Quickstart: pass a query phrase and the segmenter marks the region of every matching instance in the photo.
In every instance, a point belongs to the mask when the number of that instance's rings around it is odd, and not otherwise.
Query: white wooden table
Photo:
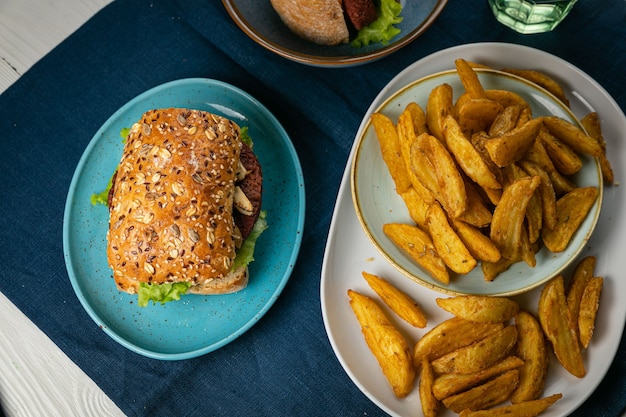
[[[3,410],[7,417],[22,416],[26,417],[37,416],[125,416],[122,412],[90,378],[65,355],[53,342],[1,293],[0,295],[0,395]],[[36,62],[112,0],[0,0],[0,95]]]

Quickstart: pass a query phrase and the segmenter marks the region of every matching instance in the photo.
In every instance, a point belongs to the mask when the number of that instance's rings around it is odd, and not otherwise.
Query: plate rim
[[[267,50],[289,60],[302,64],[320,67],[339,67],[360,65],[380,59],[394,52],[411,43],[425,32],[437,19],[447,4],[448,0],[436,0],[436,4],[425,19],[414,29],[405,36],[398,40],[372,52],[359,53],[354,55],[332,56],[320,56],[299,52],[276,43],[265,37],[249,23],[241,13],[234,0],[222,0],[223,5],[231,18],[235,23],[248,37]]]
[[[589,110],[593,110],[592,105],[579,94],[580,90],[594,93],[593,101],[621,117],[612,124],[617,127],[626,126],[626,116],[613,97],[594,79],[581,69],[557,56],[537,48],[506,42],[469,42],[442,49],[419,59],[403,69],[391,79],[375,97],[366,112],[367,115],[387,96],[392,88],[396,89],[405,84],[416,79],[411,73],[429,70],[434,71],[452,68],[441,60],[462,56],[464,53],[474,56],[475,60],[497,57],[499,52],[515,51],[515,56],[540,59],[544,58],[551,70],[562,67],[560,74],[566,82],[581,81],[571,93],[580,98],[580,104]],[[341,278],[336,278],[334,272],[339,227],[338,220],[352,216],[352,207],[346,208],[345,198],[349,198],[349,169],[346,165],[337,195],[321,270],[320,297],[323,320],[328,339],[339,363],[348,377],[367,398],[385,412],[393,416],[399,416],[395,409],[369,391],[357,377],[344,354],[347,353],[339,348],[340,338],[336,331],[329,302],[326,296]],[[616,328],[611,327],[612,339],[608,346],[603,347],[603,352],[607,354],[606,359],[595,365],[600,369],[587,389],[568,404],[566,410],[561,412],[570,413],[580,408],[598,387],[605,377],[615,357],[620,345],[620,341],[625,329],[621,326]],[[517,59],[499,57],[500,65],[512,65]],[[617,306],[620,310],[618,319],[626,320],[626,308]],[[348,158],[350,162],[355,150],[353,145]],[[364,128],[363,123],[358,127],[358,133]],[[334,317],[335,322],[344,316]],[[430,291],[420,286],[422,291]],[[555,415],[556,410],[549,415]]]
[[[64,261],[71,285],[81,305],[96,325],[115,341],[126,348],[140,355],[155,359],[174,361],[194,358],[214,351],[226,345],[245,333],[265,315],[279,297],[290,278],[296,263],[302,243],[306,209],[306,193],[303,173],[297,152],[289,135],[278,119],[259,101],[250,94],[231,84],[217,79],[197,77],[192,77],[168,81],[143,91],[126,102],[107,118],[94,134],[83,151],[73,173],[67,194],[63,216],[63,227],[62,236]],[[251,103],[280,133],[282,143],[292,160],[296,176],[298,204],[295,238],[290,255],[281,279],[261,307],[239,328],[227,335],[200,348],[170,353],[149,349],[128,340],[112,328],[104,317],[97,313],[91,304],[87,302],[85,293],[79,284],[74,263],[74,254],[70,249],[70,230],[72,223],[73,201],[81,175],[86,168],[88,158],[100,141],[104,132],[132,107],[162,92],[186,86],[197,86],[201,88],[219,87]]]
[[[364,142],[371,125],[371,121],[367,121],[364,125],[364,129],[359,131],[354,144],[355,150],[353,157],[349,160],[350,168],[350,184],[352,201],[358,221],[372,244],[385,259],[401,273],[413,281],[428,288],[446,295],[466,295],[471,292],[445,286],[434,279],[430,282],[405,268],[397,259],[385,251],[368,226],[364,215],[357,185],[357,175],[359,159]],[[574,113],[554,95],[547,90],[517,75],[490,68],[476,68],[475,71],[479,73],[490,74],[507,79],[511,79],[538,91],[552,99],[578,126],[583,128]],[[594,230],[600,217],[604,187],[598,158],[590,158],[595,164],[599,192],[594,206],[590,229],[585,235],[578,248],[573,252],[569,254],[571,260],[575,259],[584,249]],[[408,83],[395,91],[378,105],[373,111],[378,113],[387,107],[402,94],[416,85],[432,79],[448,76],[458,73],[457,69],[449,69],[430,74]],[[525,287],[494,292],[484,294],[491,296],[503,296],[507,297],[521,294],[539,287],[569,267],[566,262],[550,274]],[[427,271],[422,271],[424,275],[428,275]],[[424,269],[418,266],[418,270]]]

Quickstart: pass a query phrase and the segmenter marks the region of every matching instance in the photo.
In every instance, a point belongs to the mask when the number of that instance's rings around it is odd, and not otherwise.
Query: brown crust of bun
[[[349,42],[349,31],[344,16],[341,0],[270,0],[272,6],[286,26],[297,35],[304,39],[318,44],[331,46]]]
[[[118,290],[136,294],[139,283],[192,282],[189,292],[206,294],[234,292],[242,288],[242,273],[231,274],[232,261],[235,256],[234,223],[232,214],[234,187],[242,144],[239,138],[239,127],[232,121],[217,115],[195,110],[172,108],[149,111],[131,128],[115,178],[110,208],[107,255]]]

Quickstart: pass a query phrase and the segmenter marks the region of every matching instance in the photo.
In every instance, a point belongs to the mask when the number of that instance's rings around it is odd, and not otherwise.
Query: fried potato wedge
[[[542,236],[543,243],[553,253],[561,252],[566,249],[573,236],[591,209],[599,194],[598,188],[594,187],[584,187],[580,188],[576,188],[558,199],[556,205],[557,222],[554,228],[550,230],[545,230]]]
[[[522,125],[511,130],[498,137],[487,140],[485,146],[493,162],[500,167],[505,167],[521,159],[524,155],[532,146],[536,138],[542,123],[542,118],[535,118],[530,120]]]
[[[399,398],[404,398],[412,391],[416,374],[412,361],[411,350],[404,336],[396,329],[376,302],[369,297],[352,290],[348,290],[348,295],[350,299],[350,304],[360,324],[367,345],[377,360],[395,395]]]
[[[496,101],[485,98],[471,98],[462,101],[455,107],[456,115],[460,127],[463,132],[468,135],[482,131],[487,131],[497,117],[503,110],[502,105]]]
[[[414,363],[417,368],[424,358],[431,361],[462,347],[467,346],[479,341],[492,334],[500,330],[505,326],[501,323],[476,323],[455,317],[453,317],[442,322],[431,329],[418,340],[414,348],[413,355]]]
[[[567,304],[564,289],[564,282],[562,274],[545,284],[541,292],[538,305],[538,315],[540,323],[545,335],[552,345],[555,354],[558,361],[568,372],[577,377],[581,378],[585,376],[586,372],[584,365],[579,343],[575,329],[575,324],[572,319]]]
[[[412,187],[400,195],[404,202],[411,218],[418,226],[424,230],[426,229],[425,223],[426,215],[429,205],[414,187]]]
[[[436,359],[431,362],[433,369],[437,374],[452,373],[460,373],[464,374],[478,372],[483,370],[491,366],[507,356],[516,343],[517,339],[517,328],[513,325],[509,325],[498,331],[487,336],[483,339],[468,346],[463,347],[442,356]]]
[[[606,150],[606,143],[603,136],[600,119],[597,112],[591,112],[581,119],[581,123],[588,134],[588,135],[596,140],[602,149],[602,154],[598,156],[603,177],[604,182],[607,184],[613,184],[614,180],[614,175],[611,163],[607,157]]]
[[[520,368],[524,364],[523,360],[515,356],[508,356],[501,361],[482,371],[468,374],[455,374],[451,373],[442,375],[436,378],[432,386],[432,391],[435,398],[441,400],[445,398],[459,393],[471,388],[507,371]]]
[[[581,259],[576,265],[570,279],[566,294],[566,300],[573,322],[578,323],[581,300],[586,287],[589,282],[594,276],[595,268],[597,260],[595,256],[590,255]],[[578,334],[578,329],[576,326],[575,330]]]
[[[411,146],[410,165],[411,169],[419,181],[430,193],[434,198],[425,197],[425,200],[431,203],[436,199],[441,199],[441,196],[435,170],[427,155],[426,150],[427,143],[430,139],[431,135],[429,133],[425,133],[418,136]],[[419,187],[415,189],[419,192]]]
[[[514,105],[520,105],[523,111],[527,111],[529,116],[533,115],[532,114],[530,106],[526,100],[518,94],[514,92],[508,90],[492,89],[486,89],[485,92],[487,98],[491,100],[499,102],[503,107]]]
[[[455,66],[460,80],[464,87],[466,92],[474,99],[481,99],[486,98],[485,90],[480,82],[477,74],[469,62],[461,58],[455,59]]]
[[[543,391],[548,368],[549,358],[544,334],[538,321],[531,313],[521,310],[515,316],[515,324],[518,330],[518,339],[515,354],[523,360],[523,365],[519,368],[520,374],[520,383],[511,396],[511,403],[517,403],[537,399]]]
[[[513,318],[519,310],[519,304],[513,300],[505,297],[498,297],[475,295],[460,295],[455,297],[443,298],[436,298],[436,302],[439,307],[449,312],[458,317],[475,322],[489,322],[494,323],[505,322]]]
[[[485,201],[476,184],[465,177],[465,187],[467,198],[467,207],[465,212],[457,219],[467,224],[480,228],[486,227],[491,223],[492,215],[491,209],[488,206],[488,202]]]
[[[544,124],[552,134],[571,147],[574,151],[593,156],[601,156],[603,152],[602,148],[596,140],[588,135],[579,127],[563,119],[556,116],[548,116],[542,118]]]
[[[520,403],[484,410],[479,410],[475,411],[467,410],[460,412],[459,417],[536,417],[546,410],[562,397],[562,394],[558,393],[541,399],[531,400]]]
[[[513,260],[519,259],[521,254],[522,238],[523,228],[527,205],[541,181],[538,176],[519,178],[512,184],[505,188],[499,203],[495,208],[492,219],[490,233],[490,238],[499,249],[503,257]]]
[[[553,162],[556,169],[561,173],[565,175],[572,175],[578,172],[582,168],[583,164],[582,160],[578,154],[570,147],[547,130],[548,129],[543,128],[539,130],[538,139],[542,141],[548,154]]]
[[[426,327],[427,323],[427,318],[422,308],[408,295],[383,278],[362,270],[362,275],[369,285],[389,308],[397,315],[408,323],[415,327],[422,328]]]
[[[481,261],[496,262],[500,260],[501,256],[500,252],[491,239],[480,231],[477,227],[458,220],[452,220],[451,224],[454,230],[474,258]]]
[[[531,176],[537,176],[542,180],[538,190],[541,201],[541,206],[542,212],[541,216],[542,222],[542,227],[549,229],[553,229],[555,226],[557,221],[556,208],[556,194],[551,180],[547,172],[536,163],[528,160],[523,160],[520,164],[523,169]]]
[[[410,179],[407,175],[407,168],[402,157],[401,147],[396,128],[394,124],[389,117],[380,113],[373,113],[371,116],[371,121],[376,133],[379,143],[383,159],[395,184],[397,193],[405,192],[411,185]]]
[[[548,91],[569,107],[569,101],[566,96],[562,87],[555,79],[545,73],[539,71],[526,69],[503,68],[502,71],[521,77],[534,83],[547,90]]]
[[[510,259],[503,257],[499,261],[495,262],[491,262],[485,261],[481,262],[481,268],[483,275],[485,281],[492,281],[501,273],[507,270],[512,265],[518,261],[516,260]]]
[[[465,274],[471,271],[477,264],[477,262],[452,227],[449,222],[445,212],[439,203],[435,202],[428,209],[426,216],[426,225],[430,234],[434,246],[446,265],[453,271],[460,274]]]
[[[495,118],[487,131],[488,135],[491,137],[497,137],[502,135],[506,133],[515,128],[522,109],[521,105],[515,104],[503,108],[503,109]]]
[[[505,401],[518,384],[519,378],[519,374],[517,370],[513,369],[485,383],[466,391],[446,398],[442,400],[443,404],[449,409],[457,413],[467,410],[479,410],[491,407]]]
[[[600,298],[603,285],[603,277],[595,277],[590,280],[586,286],[581,300],[578,318],[578,327],[580,338],[580,342],[585,349],[589,346],[594,330],[597,313],[599,306]]]
[[[449,114],[453,114],[454,110],[453,97],[453,89],[449,84],[445,83],[433,88],[429,95],[426,106],[426,119],[428,130],[433,136],[442,141],[444,140],[442,135],[443,123],[443,119]]]
[[[465,135],[454,117],[448,116],[444,119],[443,128],[443,135],[448,148],[463,171],[476,183],[480,186],[485,188],[498,189],[502,186],[482,157]]]
[[[418,103],[414,102],[409,102],[405,108],[405,109],[412,117],[412,124],[414,128],[415,135],[418,136],[423,133],[428,133],[428,128],[426,118],[426,114],[424,110]]]
[[[426,156],[433,167],[437,181],[439,200],[446,212],[453,218],[457,218],[463,214],[467,208],[467,195],[464,180],[456,164],[454,159],[443,143],[430,135],[424,135],[423,142],[419,142],[423,148]]]
[[[394,243],[436,279],[445,284],[449,283],[450,278],[449,273],[443,259],[439,256],[435,247],[429,234],[415,226],[397,223],[392,223],[383,225],[383,231]]]
[[[440,401],[434,396],[433,392],[434,374],[428,360],[424,358],[421,364],[419,378],[419,393],[422,410],[424,417],[436,417],[440,408]]]

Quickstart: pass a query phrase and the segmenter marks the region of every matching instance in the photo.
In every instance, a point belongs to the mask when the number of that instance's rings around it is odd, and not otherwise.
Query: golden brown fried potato
[[[415,102],[411,102],[407,104],[405,109],[412,117],[412,124],[414,128],[415,133],[416,137],[423,133],[427,133],[428,129],[426,119],[426,113],[420,105]]]
[[[445,284],[449,284],[449,273],[443,260],[438,254],[428,233],[415,226],[404,224],[392,223],[383,225],[383,232],[401,249],[405,252],[416,262],[425,269],[436,279]]]
[[[442,142],[429,135],[425,135],[422,141],[418,142],[423,148],[426,156],[433,166],[435,175],[437,180],[439,200],[446,212],[453,218],[457,218],[463,214],[467,208],[467,194],[465,188],[465,182],[453,158]]]
[[[601,156],[603,152],[602,148],[598,142],[593,138],[589,136],[578,126],[556,116],[547,116],[543,118],[543,122],[550,132],[577,152],[594,156]]]
[[[352,290],[347,290],[350,298],[350,304],[361,326],[366,343],[377,360],[395,395],[399,398],[404,398],[412,391],[416,373],[413,365],[410,348],[406,340],[388,319],[384,312],[373,299]]]
[[[588,283],[594,275],[596,263],[596,256],[589,255],[581,259],[576,265],[572,274],[566,294],[566,300],[573,322],[578,324],[578,321],[580,306],[583,294]],[[578,328],[576,325],[575,329],[578,335]]]
[[[440,323],[427,332],[423,337],[419,339],[415,346],[413,356],[415,366],[419,366],[424,358],[430,361],[434,360],[459,348],[475,343],[500,330],[504,327],[502,323],[476,323],[454,317],[446,320]]]
[[[571,239],[589,212],[599,195],[599,190],[595,187],[585,187],[581,188],[576,188],[557,200],[556,205],[557,222],[554,228],[550,230],[545,230],[543,234],[543,243],[553,253],[561,252],[565,250]]]
[[[505,271],[512,265],[518,261],[502,257],[501,257],[500,261],[494,262],[490,262],[484,261],[481,263],[481,267],[483,275],[485,281],[492,281],[501,273]]]
[[[395,184],[397,193],[406,192],[411,185],[410,178],[406,175],[407,171],[402,155],[401,147],[396,128],[392,121],[386,116],[380,113],[373,113],[371,116],[371,121],[376,133],[380,146],[382,157],[388,169]]]
[[[566,370],[573,375],[580,378],[584,377],[586,373],[578,339],[575,330],[575,326],[568,308],[565,295],[563,277],[560,275],[547,283],[543,288],[540,297],[538,307],[538,315],[540,323],[545,335],[552,345],[557,359]]]
[[[488,380],[507,371],[520,368],[524,364],[523,360],[515,356],[509,356],[501,361],[482,371],[466,374],[454,374],[452,373],[444,374],[436,378],[432,386],[432,391],[435,398],[440,400],[459,393],[471,388]]]
[[[491,366],[507,356],[516,343],[517,339],[517,328],[513,325],[509,325],[498,331],[471,345],[460,348],[436,359],[431,362],[433,369],[437,374],[452,373],[471,373],[481,371]]]
[[[541,217],[542,221],[542,227],[546,227],[548,229],[553,229],[555,226],[557,221],[556,208],[556,194],[553,185],[547,172],[534,162],[527,160],[523,160],[520,164],[523,169],[531,176],[537,176],[541,178],[541,183],[538,190],[541,201],[541,205],[542,213]]]
[[[572,175],[578,172],[582,168],[583,163],[579,155],[570,147],[551,133],[545,128],[539,130],[538,139],[541,141],[554,164],[555,168],[561,173],[565,175]]]
[[[434,375],[430,365],[427,359],[423,359],[420,370],[419,393],[422,410],[424,417],[437,417],[440,406],[440,403],[437,398],[433,395],[433,391]]]
[[[599,307],[600,297],[603,285],[603,277],[593,277],[588,283],[585,289],[581,300],[578,318],[578,328],[580,336],[580,341],[584,349],[588,347],[592,337],[595,326],[596,315]]]
[[[548,352],[543,332],[537,319],[530,313],[526,311],[519,311],[515,317],[515,324],[518,330],[518,342],[516,348],[516,354],[524,361],[523,366],[519,369],[520,373],[520,383],[511,396],[511,403],[518,403],[535,399],[539,397],[543,391],[548,367],[549,359]]]
[[[478,76],[472,67],[468,62],[460,58],[455,60],[455,64],[459,78],[464,87],[466,91],[472,98],[477,99],[481,99],[486,98],[485,91],[478,78]]]
[[[536,70],[504,68],[502,71],[510,73],[526,79],[542,87],[548,91],[569,107],[569,101],[566,96],[562,87],[554,78],[542,72]]]
[[[448,84],[444,83],[432,89],[427,101],[426,110],[426,121],[429,132],[439,140],[443,141],[442,129],[443,127],[443,118],[449,114],[454,114],[453,93],[453,88]]]
[[[451,224],[454,230],[474,258],[481,261],[496,262],[500,260],[501,256],[500,252],[498,249],[488,236],[484,235],[477,227],[458,220],[452,220]]]
[[[490,89],[484,91],[487,98],[498,102],[504,107],[515,105],[521,105],[522,111],[529,112],[527,115],[531,117],[532,113],[530,107],[527,101],[518,94],[514,92],[506,90]]]
[[[612,167],[606,153],[606,143],[603,136],[600,119],[596,112],[591,112],[581,119],[581,123],[588,134],[588,135],[596,140],[602,149],[602,154],[598,156],[603,177],[604,182],[607,184],[613,184],[614,180],[614,175]]]
[[[477,264],[477,262],[459,237],[449,223],[446,214],[439,203],[435,202],[429,208],[426,215],[426,224],[434,246],[440,256],[448,267],[453,271],[460,274],[465,274],[471,271]]]
[[[432,136],[428,133],[424,133],[417,137],[411,147],[410,167],[417,178],[424,188],[428,190],[433,197],[437,199],[442,199],[434,168],[427,156],[426,151],[426,145]],[[425,197],[425,201],[433,202],[433,198]],[[438,140],[436,138],[432,137],[434,140]],[[420,191],[417,187],[416,191]]]
[[[501,199],[494,211],[491,224],[490,237],[500,251],[503,257],[513,260],[519,260],[521,255],[522,235],[526,209],[527,205],[535,191],[541,182],[540,177],[534,176],[519,179],[504,189]]]
[[[487,131],[497,117],[503,110],[502,105],[496,101],[485,98],[472,98],[461,101],[455,108],[456,114],[460,128],[463,132],[469,136],[474,133],[482,131]]]
[[[476,295],[460,295],[455,297],[445,298],[436,298],[436,302],[438,306],[458,317],[475,322],[490,322],[492,323],[505,322],[513,318],[519,309],[518,303],[508,298]]]
[[[486,188],[497,189],[501,188],[501,185],[482,157],[462,131],[455,118],[451,116],[447,116],[444,120],[443,127],[443,135],[447,146],[461,168],[472,180],[480,186]]]
[[[505,167],[521,159],[528,150],[532,147],[541,126],[541,118],[535,118],[520,126],[498,137],[487,140],[485,146],[493,162],[500,167]]]
[[[425,221],[426,217],[426,213],[429,206],[415,188],[412,187],[404,193],[400,194],[408,210],[409,214],[411,218],[421,229],[426,230]]]
[[[522,108],[519,104],[514,104],[503,108],[503,109],[494,120],[490,126],[487,133],[491,137],[497,137],[502,135],[508,132],[516,127],[519,116],[521,112]]]
[[[507,372],[485,383],[464,392],[443,399],[443,404],[449,409],[457,413],[467,410],[473,411],[488,408],[506,401],[506,400],[517,385],[519,380],[519,375],[518,371],[514,369]]]
[[[389,308],[401,318],[414,327],[423,328],[427,325],[427,319],[425,314],[421,307],[409,296],[405,293],[386,280],[376,275],[362,271],[362,275],[369,285]]]
[[[465,177],[464,179],[467,198],[467,206],[466,211],[457,219],[463,222],[474,226],[478,228],[485,228],[491,223],[492,213],[490,208],[479,191],[479,187],[475,184]]]
[[[527,401],[520,403],[484,410],[470,411],[472,410],[465,410],[460,413],[458,417],[535,417],[539,415],[562,397],[561,393],[540,399]]]

